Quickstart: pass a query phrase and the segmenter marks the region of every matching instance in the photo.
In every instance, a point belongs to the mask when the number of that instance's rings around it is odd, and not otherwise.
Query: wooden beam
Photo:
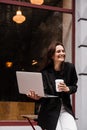
[[[64,13],[68,13],[72,14],[72,9],[66,9],[58,7],[53,6],[41,5],[35,5],[27,2],[23,2],[14,0],[15,1],[11,0],[0,0],[0,3],[5,4],[9,4],[18,6],[22,6],[26,7],[35,8],[47,10],[56,11]]]

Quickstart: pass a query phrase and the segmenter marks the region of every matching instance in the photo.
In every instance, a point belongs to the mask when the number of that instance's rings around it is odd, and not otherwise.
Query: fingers
[[[38,100],[42,97],[38,96],[38,94],[37,94],[33,91],[30,90],[28,94],[26,95],[29,97],[33,99]]]
[[[30,90],[28,94],[26,95],[29,97],[34,98],[35,96],[35,92]]]
[[[65,85],[67,84],[63,83],[60,83],[58,87],[59,91],[69,92],[67,91],[69,91],[69,87]]]

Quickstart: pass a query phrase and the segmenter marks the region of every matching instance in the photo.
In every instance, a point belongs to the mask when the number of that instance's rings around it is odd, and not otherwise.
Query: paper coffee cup
[[[58,92],[60,92],[58,88],[59,83],[64,83],[64,80],[62,79],[57,79],[55,80],[56,90]]]

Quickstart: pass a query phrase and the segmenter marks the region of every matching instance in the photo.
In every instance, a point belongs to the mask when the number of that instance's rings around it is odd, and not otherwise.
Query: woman
[[[39,97],[39,96],[34,93],[36,92],[30,91],[29,92],[28,96],[36,100],[40,100],[41,104],[40,110],[38,116],[38,125],[39,125],[45,130],[77,130],[74,114],[72,108],[70,99],[70,95],[76,92],[77,90],[77,76],[75,68],[73,64],[68,62],[65,62],[65,55],[66,55],[64,47],[62,43],[58,42],[53,42],[49,47],[47,53],[46,65],[42,71],[41,71],[43,79],[44,89],[44,90],[46,94],[54,95],[57,97],[45,98]],[[56,89],[55,80],[57,79],[61,79],[65,82],[60,82],[56,88],[60,90],[58,92]]]

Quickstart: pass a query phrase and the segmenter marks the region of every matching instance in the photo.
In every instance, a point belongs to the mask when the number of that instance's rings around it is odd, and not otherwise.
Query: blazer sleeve
[[[69,86],[68,86],[70,90],[69,93],[72,94],[76,92],[78,87],[77,84],[78,79],[75,67],[72,63],[71,67],[70,76],[70,82]]]

